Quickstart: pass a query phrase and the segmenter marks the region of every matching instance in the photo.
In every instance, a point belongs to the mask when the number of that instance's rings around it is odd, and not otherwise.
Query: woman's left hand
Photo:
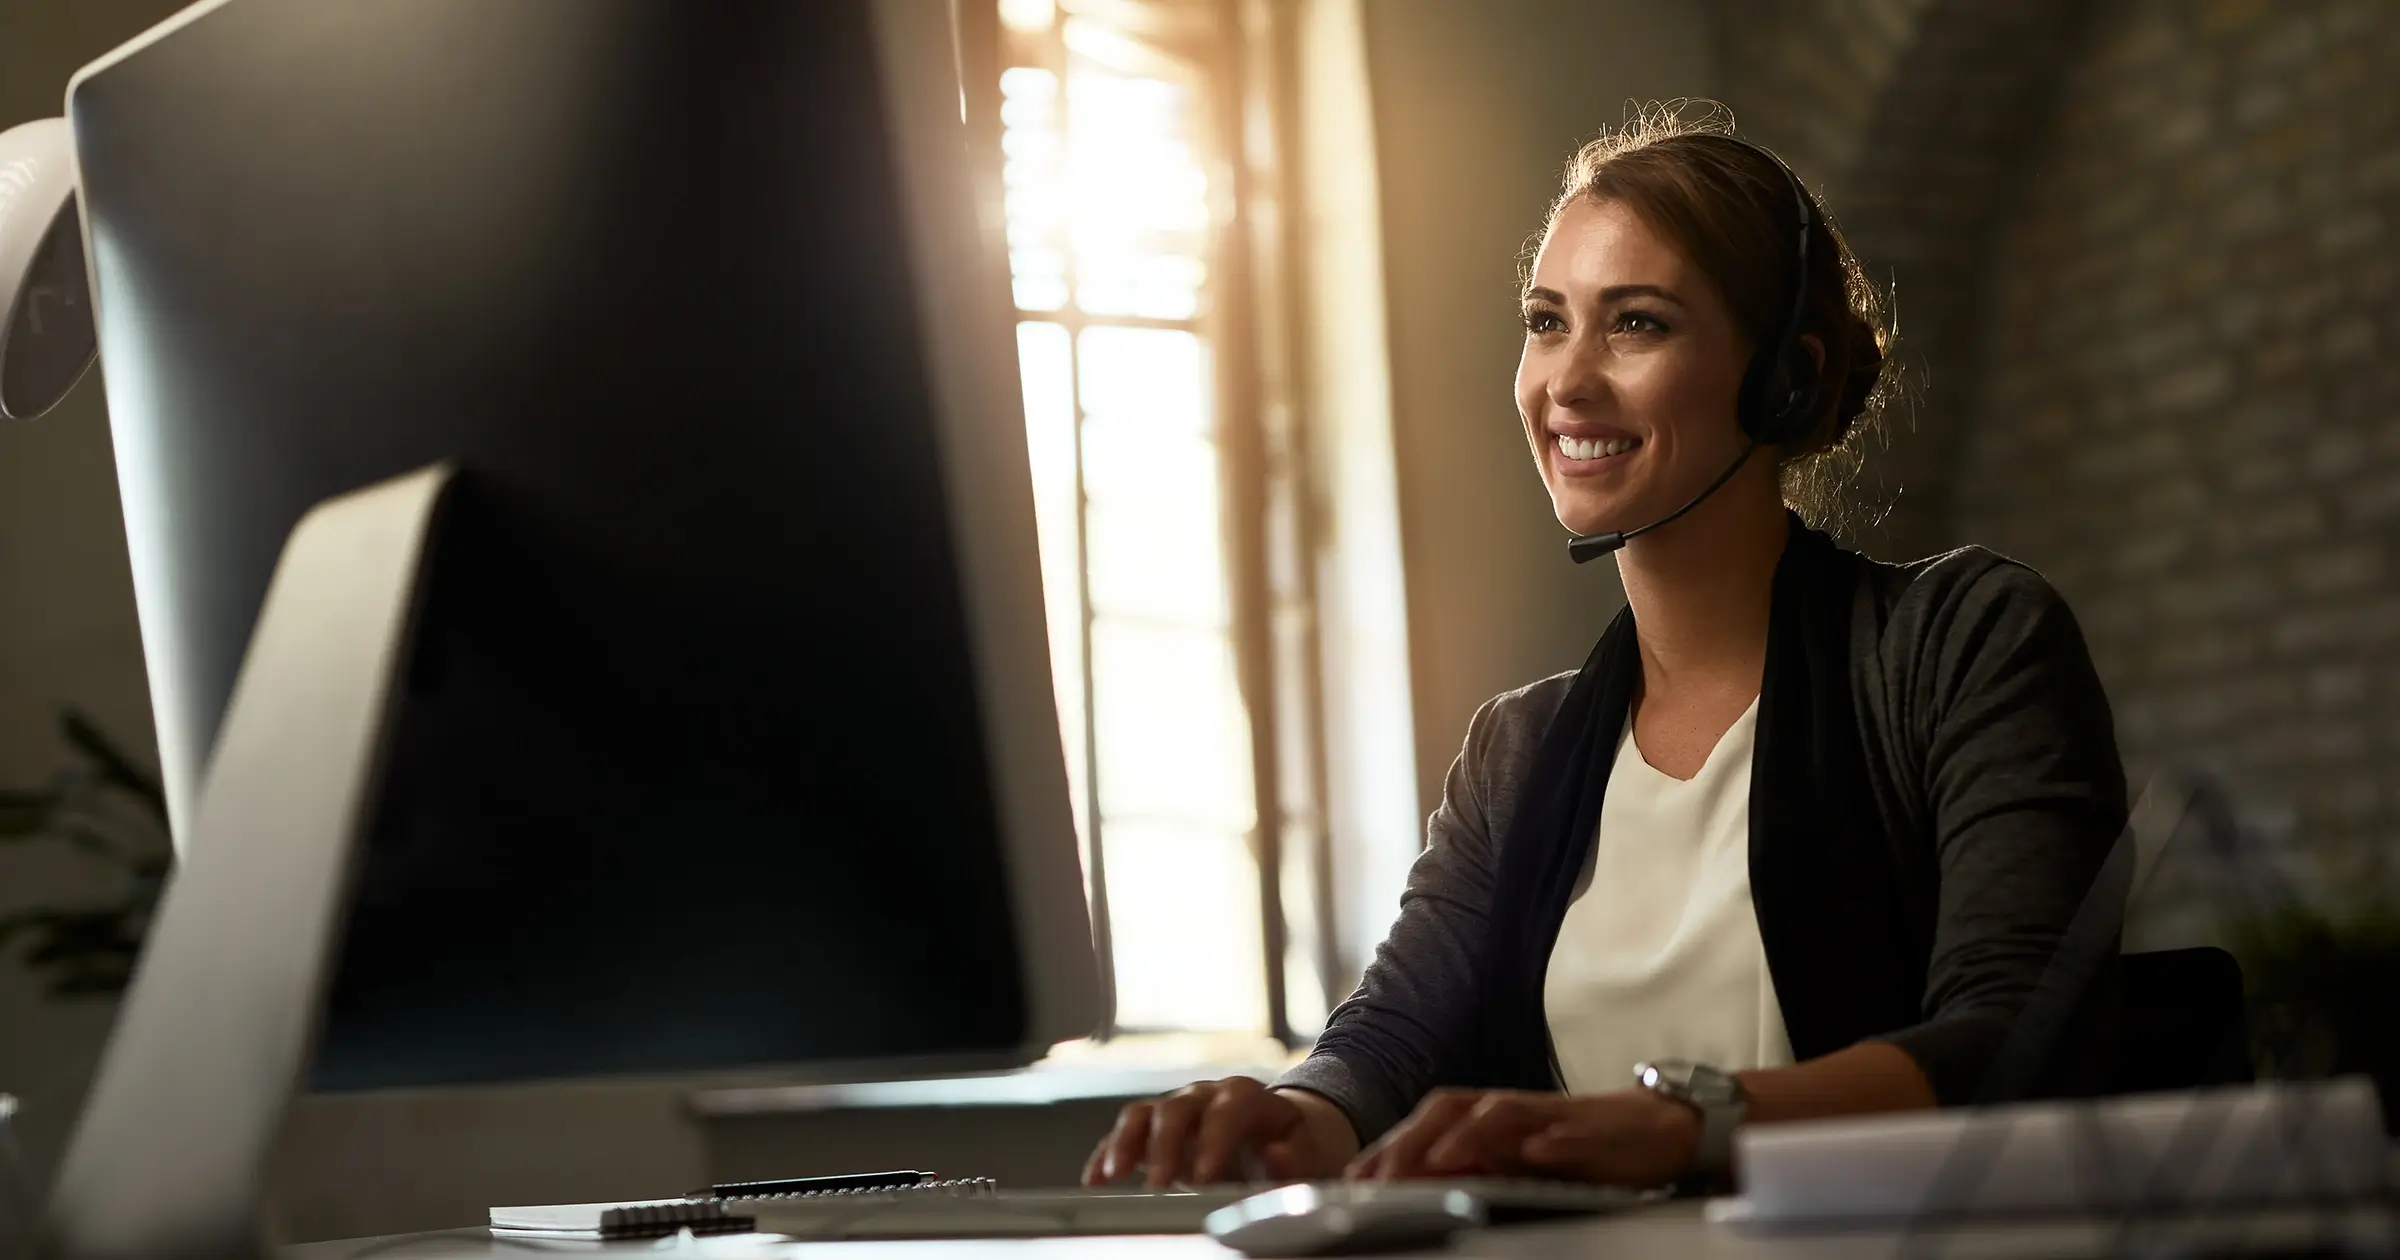
[[[1668,1185],[1688,1172],[1697,1154],[1701,1120],[1694,1109],[1637,1087],[1608,1094],[1575,1096],[1525,1091],[1435,1090],[1409,1117],[1360,1154],[1345,1175],[1361,1179],[1540,1176],[1642,1188]]]

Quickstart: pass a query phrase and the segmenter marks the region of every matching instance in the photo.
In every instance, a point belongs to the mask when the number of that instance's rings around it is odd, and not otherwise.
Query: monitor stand
[[[286,542],[261,609],[180,848],[180,864],[165,893],[44,1216],[39,1254],[64,1260],[251,1260],[261,1254],[267,1171],[288,1107],[308,1067],[354,859],[374,804],[390,731],[393,694],[409,659],[432,542],[458,471],[446,462],[323,502],[303,517]]]

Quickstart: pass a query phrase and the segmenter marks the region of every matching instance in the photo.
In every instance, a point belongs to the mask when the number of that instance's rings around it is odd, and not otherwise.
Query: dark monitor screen
[[[921,335],[924,304],[954,300],[950,277],[913,273],[869,5],[828,0],[232,0],[80,81],[73,98],[115,439],[164,757],[186,813],[284,537],[315,502],[443,459],[465,475],[440,537],[379,806],[363,849],[312,1075],[333,1090],[1010,1052],[1028,1033],[1027,1002],[956,542]]]

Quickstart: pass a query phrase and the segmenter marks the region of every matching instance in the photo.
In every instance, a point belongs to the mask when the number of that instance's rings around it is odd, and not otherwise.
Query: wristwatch
[[[1638,1084],[1664,1097],[1694,1108],[1702,1118],[1701,1136],[1688,1181],[1716,1186],[1727,1183],[1732,1175],[1733,1135],[1746,1116],[1748,1097],[1736,1077],[1709,1065],[1676,1060],[1637,1063],[1633,1071]]]

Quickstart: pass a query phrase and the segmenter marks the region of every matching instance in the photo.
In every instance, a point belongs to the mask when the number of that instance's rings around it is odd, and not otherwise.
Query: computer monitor
[[[181,862],[53,1200],[53,1244],[68,1254],[163,1254],[242,1231],[213,1201],[246,1196],[292,1089],[364,1089],[633,1075],[759,1080],[1015,1065],[1097,1026],[1102,1012],[1048,666],[995,186],[970,170],[944,0],[208,0],[83,70],[68,97],[134,582]]]

